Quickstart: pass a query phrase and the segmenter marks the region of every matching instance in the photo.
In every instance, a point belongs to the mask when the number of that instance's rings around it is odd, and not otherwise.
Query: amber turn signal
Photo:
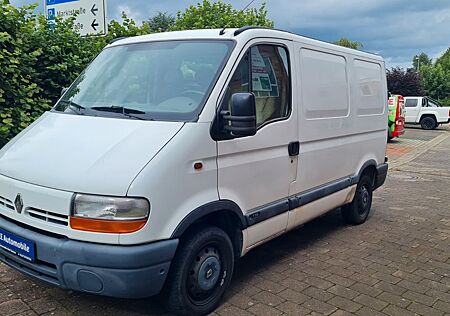
[[[107,233],[131,233],[137,231],[141,229],[146,225],[147,219],[134,220],[121,221],[113,220],[106,220],[92,219],[76,217],[72,216],[70,219],[70,225],[72,229],[92,232]]]

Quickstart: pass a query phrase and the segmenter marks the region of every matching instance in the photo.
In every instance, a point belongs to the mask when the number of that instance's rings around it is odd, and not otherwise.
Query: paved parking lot
[[[450,128],[441,128],[435,131],[425,131],[418,129],[407,129],[405,136],[388,145],[388,153],[392,166],[386,184],[375,192],[372,215],[366,224],[357,227],[344,225],[337,210],[266,244],[252,251],[239,262],[230,292],[225,299],[225,303],[214,313],[220,315],[348,315],[450,315]],[[24,276],[2,265],[0,269],[0,315],[164,315],[164,311],[156,299],[131,301],[99,297],[57,289]]]

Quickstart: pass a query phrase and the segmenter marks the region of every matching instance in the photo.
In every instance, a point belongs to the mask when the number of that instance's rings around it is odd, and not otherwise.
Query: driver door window
[[[228,87],[225,102],[230,109],[231,94],[242,92],[252,92],[256,98],[256,107],[257,127],[260,127],[272,121],[283,119],[288,117],[291,111],[290,88],[290,76],[287,50],[283,47],[274,45],[258,45],[253,47],[246,53],[232,77]]]

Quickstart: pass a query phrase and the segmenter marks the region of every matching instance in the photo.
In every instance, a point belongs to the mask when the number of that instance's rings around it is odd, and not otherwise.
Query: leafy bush
[[[17,8],[8,4],[6,0],[0,0],[0,147],[40,116],[45,111],[49,110],[59,97],[63,87],[67,87],[106,44],[110,39],[118,34],[119,36],[141,34],[141,30],[137,31],[133,22],[125,17],[122,24],[115,21],[110,23],[111,31],[109,37],[94,37],[82,38],[72,30],[73,20],[58,21],[57,26],[53,28],[49,28],[45,17],[34,13],[36,5]]]
[[[442,106],[450,107],[450,98],[443,98],[445,99],[440,99],[439,102]]]
[[[38,62],[38,58],[42,55],[42,49],[37,48],[32,45],[29,37],[30,31],[35,29],[35,16],[30,14],[35,7],[24,7],[17,9],[0,2],[1,6],[0,17],[0,146],[4,145],[7,140],[24,128],[43,112],[49,108],[48,102],[40,95],[44,90],[37,83],[38,72],[35,68]]]

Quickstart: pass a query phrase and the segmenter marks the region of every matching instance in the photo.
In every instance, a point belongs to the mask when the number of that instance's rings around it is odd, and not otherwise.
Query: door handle
[[[298,156],[299,154],[300,145],[299,141],[294,141],[296,142],[290,142],[288,146],[289,157],[290,156]]]

